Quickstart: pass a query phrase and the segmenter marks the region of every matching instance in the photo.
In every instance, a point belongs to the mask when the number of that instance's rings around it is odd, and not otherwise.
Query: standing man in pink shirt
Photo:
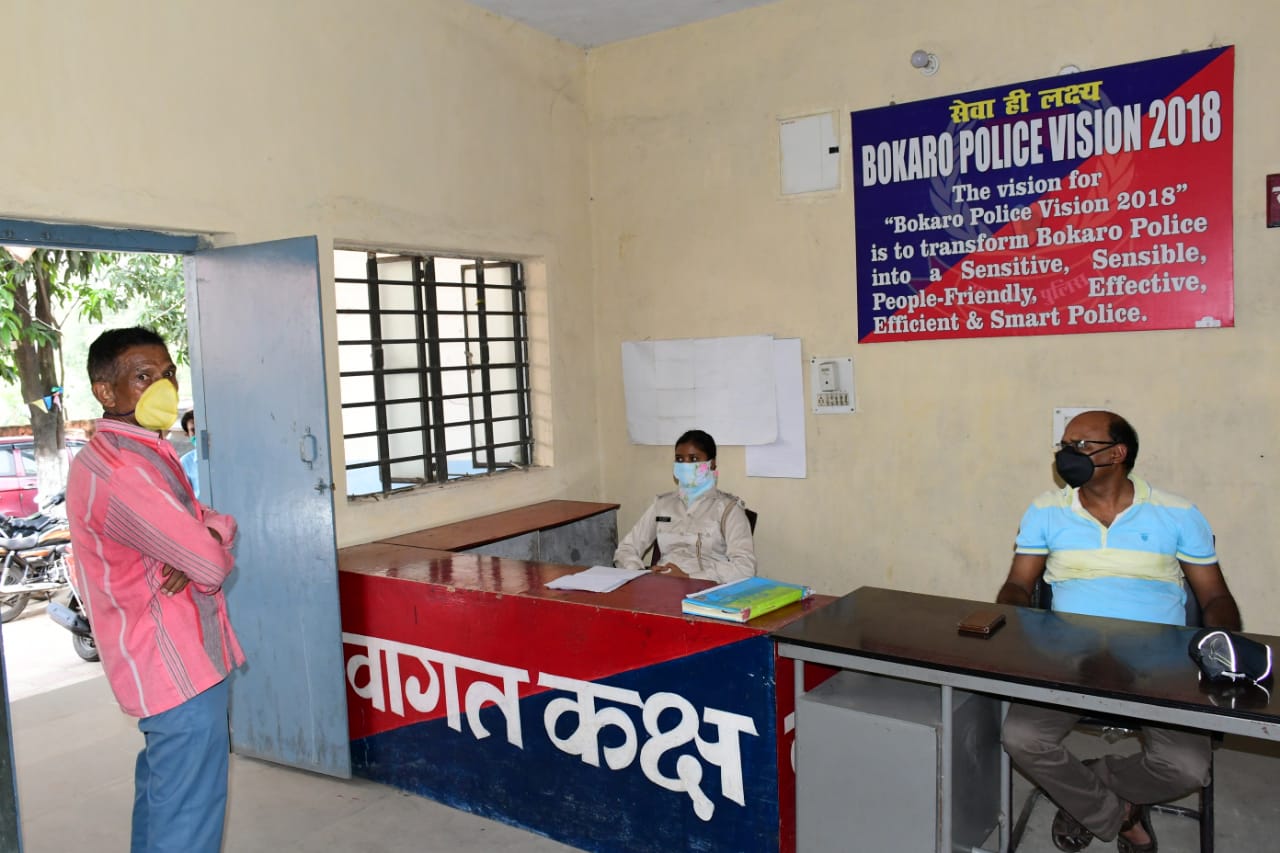
[[[245,660],[229,621],[222,586],[234,567],[235,520],[198,502],[173,448],[163,434],[177,418],[178,398],[175,368],[163,339],[149,329],[139,327],[106,331],[91,346],[87,362],[93,393],[105,412],[90,443],[74,458],[68,479],[67,500],[77,587],[86,606],[109,683],[123,711],[137,718],[146,743],[137,758],[131,853],[217,853],[221,848],[226,806],[229,741],[227,675]]]

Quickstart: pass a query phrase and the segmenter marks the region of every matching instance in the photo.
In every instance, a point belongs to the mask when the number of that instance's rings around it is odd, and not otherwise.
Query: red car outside
[[[33,439],[29,436],[0,436],[0,512],[10,516],[25,516],[36,512],[37,478]],[[66,439],[68,460],[87,443],[83,439]]]

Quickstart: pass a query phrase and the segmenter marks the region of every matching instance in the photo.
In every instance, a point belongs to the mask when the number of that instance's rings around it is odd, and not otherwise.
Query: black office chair
[[[1214,774],[1213,755],[1211,749],[1208,781],[1200,792],[1200,809],[1168,804],[1151,804],[1148,808],[1152,811],[1195,819],[1199,824],[1201,853],[1212,853],[1214,846]],[[1123,736],[1135,735],[1141,727],[1141,721],[1104,715],[1085,715],[1077,725],[1078,729],[1095,732],[1110,743]],[[1028,796],[1010,835],[1009,853],[1016,851],[1037,800],[1046,793],[1036,785]],[[1203,619],[1197,599],[1188,586],[1186,600],[1186,625],[1190,627],[1202,627]],[[1052,586],[1040,579],[1036,585],[1031,606],[1051,610]],[[1214,748],[1222,740],[1221,734],[1215,732],[1211,737]]]
[[[661,554],[659,545],[656,538],[651,547],[651,554],[649,566],[651,567],[659,565]],[[758,513],[750,509],[744,508],[744,512],[748,520],[753,537],[758,517]]]

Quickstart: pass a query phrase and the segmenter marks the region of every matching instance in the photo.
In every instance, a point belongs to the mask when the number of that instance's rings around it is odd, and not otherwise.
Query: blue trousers
[[[145,746],[138,756],[135,773],[135,798],[132,820],[131,853],[218,853],[221,849],[226,808],[229,742],[228,727],[228,688],[226,679],[173,709],[139,720],[139,728],[145,737]]]

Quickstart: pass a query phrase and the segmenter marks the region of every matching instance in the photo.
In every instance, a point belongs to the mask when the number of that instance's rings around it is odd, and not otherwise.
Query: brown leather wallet
[[[961,633],[985,637],[991,635],[1004,624],[1006,618],[1004,613],[993,609],[982,609],[973,612],[968,615],[959,623],[958,628]]]

